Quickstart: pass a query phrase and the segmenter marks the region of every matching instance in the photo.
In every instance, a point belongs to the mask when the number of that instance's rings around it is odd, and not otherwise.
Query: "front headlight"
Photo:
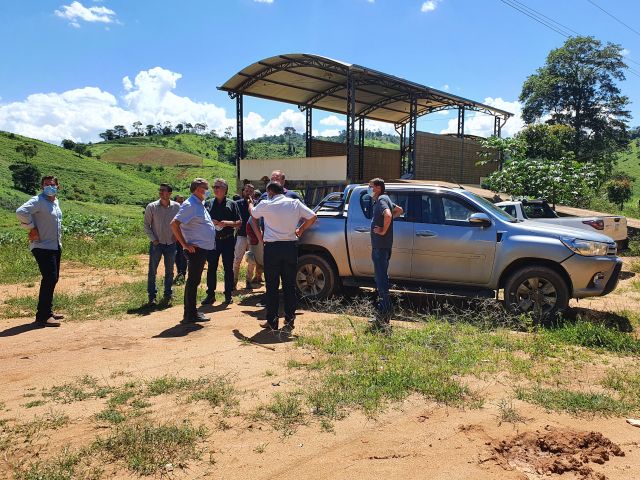
[[[608,252],[609,246],[607,243],[603,242],[591,241],[573,238],[563,237],[565,238],[561,238],[562,243],[575,253],[585,256],[606,256]]]

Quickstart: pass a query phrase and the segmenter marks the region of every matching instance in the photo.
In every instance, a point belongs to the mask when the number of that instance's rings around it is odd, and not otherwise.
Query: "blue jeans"
[[[392,307],[390,299],[388,270],[391,253],[391,249],[387,248],[372,248],[372,259],[374,270],[375,281],[378,293],[378,301],[376,304],[376,309],[378,314],[378,318],[384,321],[388,321],[391,317]]]
[[[175,243],[171,244],[159,244],[154,246],[151,242],[149,253],[149,260],[148,279],[147,290],[149,299],[155,299],[157,294],[156,283],[156,275],[158,266],[162,257],[164,257],[165,276],[164,277],[164,296],[168,297],[172,295],[173,272],[176,253],[176,248]]]

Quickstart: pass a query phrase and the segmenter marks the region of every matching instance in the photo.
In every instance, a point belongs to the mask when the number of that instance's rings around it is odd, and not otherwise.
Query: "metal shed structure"
[[[346,115],[346,178],[354,182],[362,180],[364,169],[364,122],[365,118],[394,124],[400,138],[401,174],[410,178],[415,172],[416,132],[417,119],[423,115],[447,109],[458,109],[458,136],[464,138],[465,111],[483,112],[494,117],[494,134],[499,136],[503,125],[512,114],[496,108],[372,69],[311,54],[295,53],[274,56],[251,64],[226,81],[219,89],[227,92],[236,102],[237,137],[236,150],[237,175],[239,179],[239,165],[244,153],[243,124],[243,99],[245,95],[297,105],[300,110],[306,112],[306,156],[311,157],[312,117],[313,108]]]

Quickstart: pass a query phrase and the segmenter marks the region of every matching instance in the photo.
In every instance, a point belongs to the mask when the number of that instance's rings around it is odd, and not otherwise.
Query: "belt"
[[[232,233],[224,234],[220,235],[216,234],[216,240],[223,240],[231,238],[235,235],[234,234],[232,231]]]

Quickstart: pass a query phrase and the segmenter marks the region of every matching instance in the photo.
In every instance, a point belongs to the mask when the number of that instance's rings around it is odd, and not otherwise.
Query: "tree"
[[[232,138],[233,131],[233,127],[231,126],[229,126],[225,128],[224,133],[224,138],[228,140]]]
[[[606,184],[606,189],[608,200],[612,203],[618,205],[621,211],[624,207],[624,203],[630,200],[633,195],[633,183],[636,178],[624,173],[620,172],[613,175],[611,179]]]
[[[153,135],[154,134],[155,126],[151,124],[147,124],[145,128],[146,128],[146,135],[149,136]]]
[[[113,129],[107,129],[106,131],[99,134],[99,135],[103,140],[108,141],[112,140],[116,138],[116,135]]]
[[[294,151],[293,150],[291,139],[293,135],[295,135],[296,131],[294,127],[290,126],[284,128],[284,134],[287,138],[287,149],[288,155],[293,155]]]
[[[598,163],[603,174],[609,174],[615,161],[615,153],[627,145],[627,121],[631,116],[627,109],[629,98],[622,94],[616,83],[625,79],[624,71],[627,67],[622,58],[623,48],[619,45],[608,43],[604,45],[593,37],[570,37],[562,47],[552,50],[547,57],[545,65],[529,76],[523,85],[520,100],[523,104],[523,119],[528,124],[549,118],[545,123],[567,125],[573,128],[573,137],[571,141],[571,149],[577,160]]]
[[[128,132],[126,128],[122,125],[115,125],[113,129],[114,133],[117,138],[124,138],[128,136]]]
[[[63,139],[61,143],[61,145],[64,149],[68,150],[72,150],[75,148],[76,144],[73,140],[67,139]]]
[[[9,166],[9,169],[12,173],[12,178],[14,186],[16,189],[29,194],[35,194],[40,186],[41,174],[38,168],[33,164],[26,162],[19,162]]]
[[[142,122],[138,121],[134,121],[136,122],[133,122],[132,127],[135,132],[136,136],[141,136],[143,135]]]
[[[25,158],[25,162],[27,162],[32,158],[36,156],[38,148],[35,144],[25,143],[20,143],[15,147],[15,151],[22,154]]]

